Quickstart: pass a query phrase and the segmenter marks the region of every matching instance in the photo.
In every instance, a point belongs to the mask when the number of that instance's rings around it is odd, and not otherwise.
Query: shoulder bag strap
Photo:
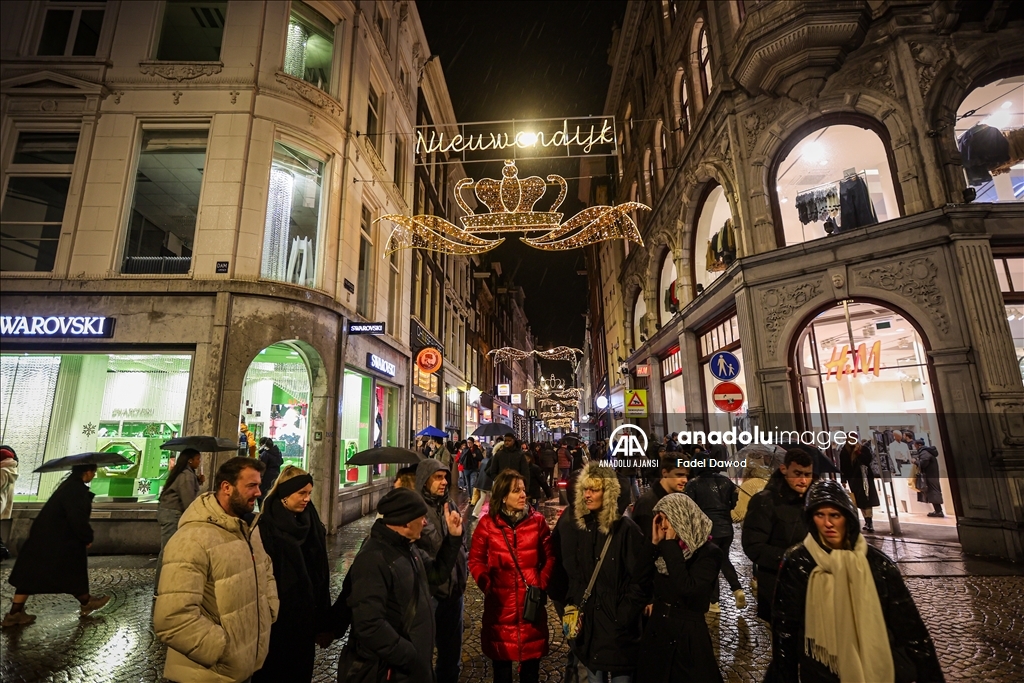
[[[587,601],[591,593],[599,572],[601,568],[612,539],[612,534],[610,529],[597,564],[593,572],[585,592],[581,601],[581,605]]]
[[[510,552],[513,561],[518,573],[526,586],[530,587],[529,583],[526,579],[520,567],[515,553],[508,539],[504,528],[500,528],[504,540]]]

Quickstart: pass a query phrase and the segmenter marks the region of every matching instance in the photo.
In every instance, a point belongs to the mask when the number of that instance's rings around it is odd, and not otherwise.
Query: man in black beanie
[[[344,588],[340,597],[351,611],[351,634],[339,662],[339,680],[348,680],[348,676],[377,671],[366,680],[386,680],[390,682],[429,683],[434,680],[432,661],[435,637],[434,615],[431,603],[431,586],[445,581],[450,575],[457,559],[462,539],[462,518],[457,510],[445,512],[449,533],[434,560],[414,545],[424,528],[427,505],[420,494],[410,489],[395,488],[381,498],[376,510],[380,515],[346,576]]]

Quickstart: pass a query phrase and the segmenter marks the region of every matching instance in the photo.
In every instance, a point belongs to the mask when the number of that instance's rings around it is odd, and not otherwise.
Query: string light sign
[[[446,126],[447,130],[428,124],[416,126],[416,165],[429,165],[433,154],[435,164],[442,155],[446,155],[448,163],[466,163],[498,161],[512,157],[534,159],[613,156],[617,150],[617,137],[614,117],[604,116],[477,122]]]
[[[466,215],[460,217],[461,228],[441,217],[427,214],[409,217],[399,214],[387,214],[378,219],[393,222],[395,227],[384,249],[384,258],[399,249],[418,248],[453,255],[471,255],[487,252],[504,242],[504,237],[484,238],[479,235],[510,232],[533,233],[532,237],[522,235],[519,240],[538,249],[552,251],[569,250],[612,239],[626,239],[643,247],[643,242],[631,213],[650,208],[640,202],[628,202],[614,206],[590,206],[563,223],[563,214],[556,211],[566,196],[568,187],[565,179],[557,175],[548,175],[546,181],[537,175],[520,179],[514,160],[505,160],[501,179],[486,178],[476,181],[467,177],[457,182],[454,189],[454,199]],[[545,194],[549,183],[559,187],[558,195],[547,211],[535,211],[534,206]],[[465,189],[473,189],[478,200],[488,208],[488,213],[476,213],[470,208],[463,195]]]
[[[503,347],[489,351],[487,355],[492,357],[492,361],[495,365],[499,363],[509,363],[518,361],[528,358],[532,355],[548,360],[562,360],[571,362],[574,370],[578,367],[578,356],[582,356],[583,353],[581,349],[564,346],[558,346],[548,350],[539,350],[525,351],[511,347]]]

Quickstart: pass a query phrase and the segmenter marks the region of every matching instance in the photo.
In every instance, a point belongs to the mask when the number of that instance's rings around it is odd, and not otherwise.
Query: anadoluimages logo
[[[609,442],[613,445],[610,456],[613,460],[618,457],[633,458],[645,458],[648,445],[648,438],[645,432],[638,426],[631,424],[623,424],[616,428],[610,435]]]

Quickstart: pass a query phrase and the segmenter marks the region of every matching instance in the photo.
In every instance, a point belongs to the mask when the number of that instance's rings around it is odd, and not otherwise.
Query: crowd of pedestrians
[[[291,465],[280,468],[280,453],[233,457],[218,469],[210,491],[202,494],[197,452],[182,451],[160,498],[161,548],[153,616],[155,633],[168,647],[164,678],[181,683],[311,681],[316,649],[346,638],[337,666],[339,682],[457,683],[461,674],[466,588],[470,575],[484,596],[480,643],[496,683],[539,681],[541,662],[552,650],[547,602],[550,597],[569,648],[562,680],[574,683],[717,683],[723,680],[707,623],[719,613],[722,574],[739,610],[748,600],[728,555],[740,520],[742,550],[753,563],[757,616],[771,626],[771,660],[764,683],[931,683],[944,680],[931,638],[893,561],[869,544],[871,497],[863,490],[865,449],[851,446],[839,459],[843,478],[854,497],[836,480],[816,477],[814,454],[790,448],[776,467],[771,457],[744,474],[745,489],[716,469],[694,470],[681,466],[686,452],[662,448],[658,468],[647,471],[608,467],[608,445],[569,439],[553,444],[523,444],[510,433],[489,446],[473,440],[440,444],[417,465],[399,470],[394,487],[377,503],[377,518],[345,577],[340,595],[331,603],[326,531],[312,500],[315,483],[311,474]],[[41,509],[9,580],[17,590],[4,627],[33,623],[24,606],[29,594],[70,593],[78,597],[83,615],[103,607],[109,598],[89,594],[85,552],[92,540],[89,484],[97,466],[77,466]],[[537,507],[564,488],[568,504],[552,528]],[[277,464],[271,484],[264,483],[269,466]]]

